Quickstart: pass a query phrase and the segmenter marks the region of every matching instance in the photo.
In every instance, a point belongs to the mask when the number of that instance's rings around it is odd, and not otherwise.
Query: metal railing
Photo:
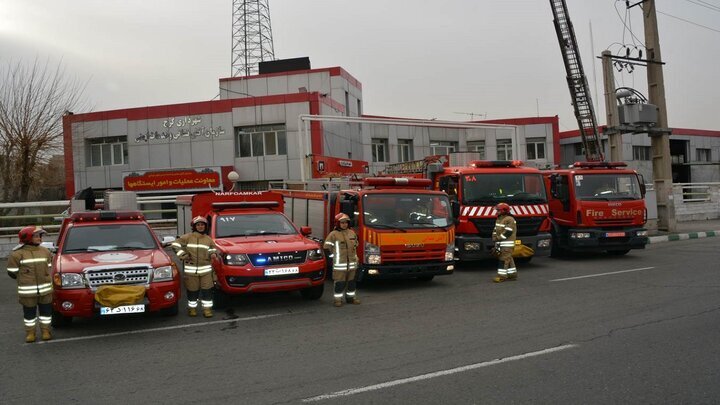
[[[716,183],[678,183],[673,185],[682,189],[682,203],[699,203],[711,201],[713,187],[717,188],[720,184]]]

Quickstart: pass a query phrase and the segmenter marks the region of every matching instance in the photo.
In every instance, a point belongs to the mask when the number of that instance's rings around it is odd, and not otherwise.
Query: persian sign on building
[[[198,169],[186,169],[170,170],[148,171],[135,171],[123,173],[123,189],[127,191],[145,192],[152,191],[205,191],[211,188],[217,189],[221,187],[221,168],[200,168]]]

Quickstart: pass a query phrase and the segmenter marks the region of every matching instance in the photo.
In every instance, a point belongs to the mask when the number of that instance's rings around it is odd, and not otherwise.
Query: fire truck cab
[[[644,249],[648,241],[648,234],[644,226],[647,220],[647,211],[644,199],[645,193],[644,181],[636,171],[627,168],[624,162],[576,162],[568,169],[545,171],[546,185],[550,195],[549,207],[552,220],[553,255],[560,255],[566,251],[583,252],[606,252],[619,255],[626,254],[632,249]]]
[[[309,227],[296,227],[283,213],[284,202],[281,194],[268,191],[244,192],[205,193],[194,195],[178,196],[176,202],[178,209],[178,233],[190,232],[190,219],[199,215],[208,219],[209,235],[215,243],[221,260],[214,260],[213,267],[216,277],[216,301],[221,304],[228,295],[248,293],[298,290],[305,299],[318,299],[323,295],[325,275],[325,259],[321,244],[308,237],[312,231]]]

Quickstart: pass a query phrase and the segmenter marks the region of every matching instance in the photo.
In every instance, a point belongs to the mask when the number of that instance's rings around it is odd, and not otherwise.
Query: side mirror
[[[560,176],[554,174],[550,176],[550,191],[553,198],[559,199],[560,197],[559,188],[560,190],[561,186]]]
[[[638,179],[640,188],[641,196],[644,198],[646,194],[646,187],[644,177],[643,175],[638,173]]]
[[[300,229],[300,231],[303,236],[307,236],[311,235],[312,231],[312,228],[308,226],[302,226]]]
[[[57,246],[55,246],[53,242],[42,242],[41,245],[42,246],[46,248],[53,253],[56,253],[57,251]]]
[[[171,236],[164,236],[162,239],[162,245],[163,247],[167,247],[171,245],[171,243],[177,238],[175,238]]]

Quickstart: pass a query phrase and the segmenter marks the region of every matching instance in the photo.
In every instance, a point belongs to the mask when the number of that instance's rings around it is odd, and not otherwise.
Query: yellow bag
[[[142,303],[145,295],[145,286],[138,286],[124,285],[120,286],[106,285],[98,288],[95,295],[95,300],[103,306],[114,308],[124,305],[132,305]]]
[[[520,244],[516,244],[513,251],[512,255],[515,259],[515,257],[520,258],[525,258],[532,257],[534,254],[534,250],[531,248],[525,245]]]

